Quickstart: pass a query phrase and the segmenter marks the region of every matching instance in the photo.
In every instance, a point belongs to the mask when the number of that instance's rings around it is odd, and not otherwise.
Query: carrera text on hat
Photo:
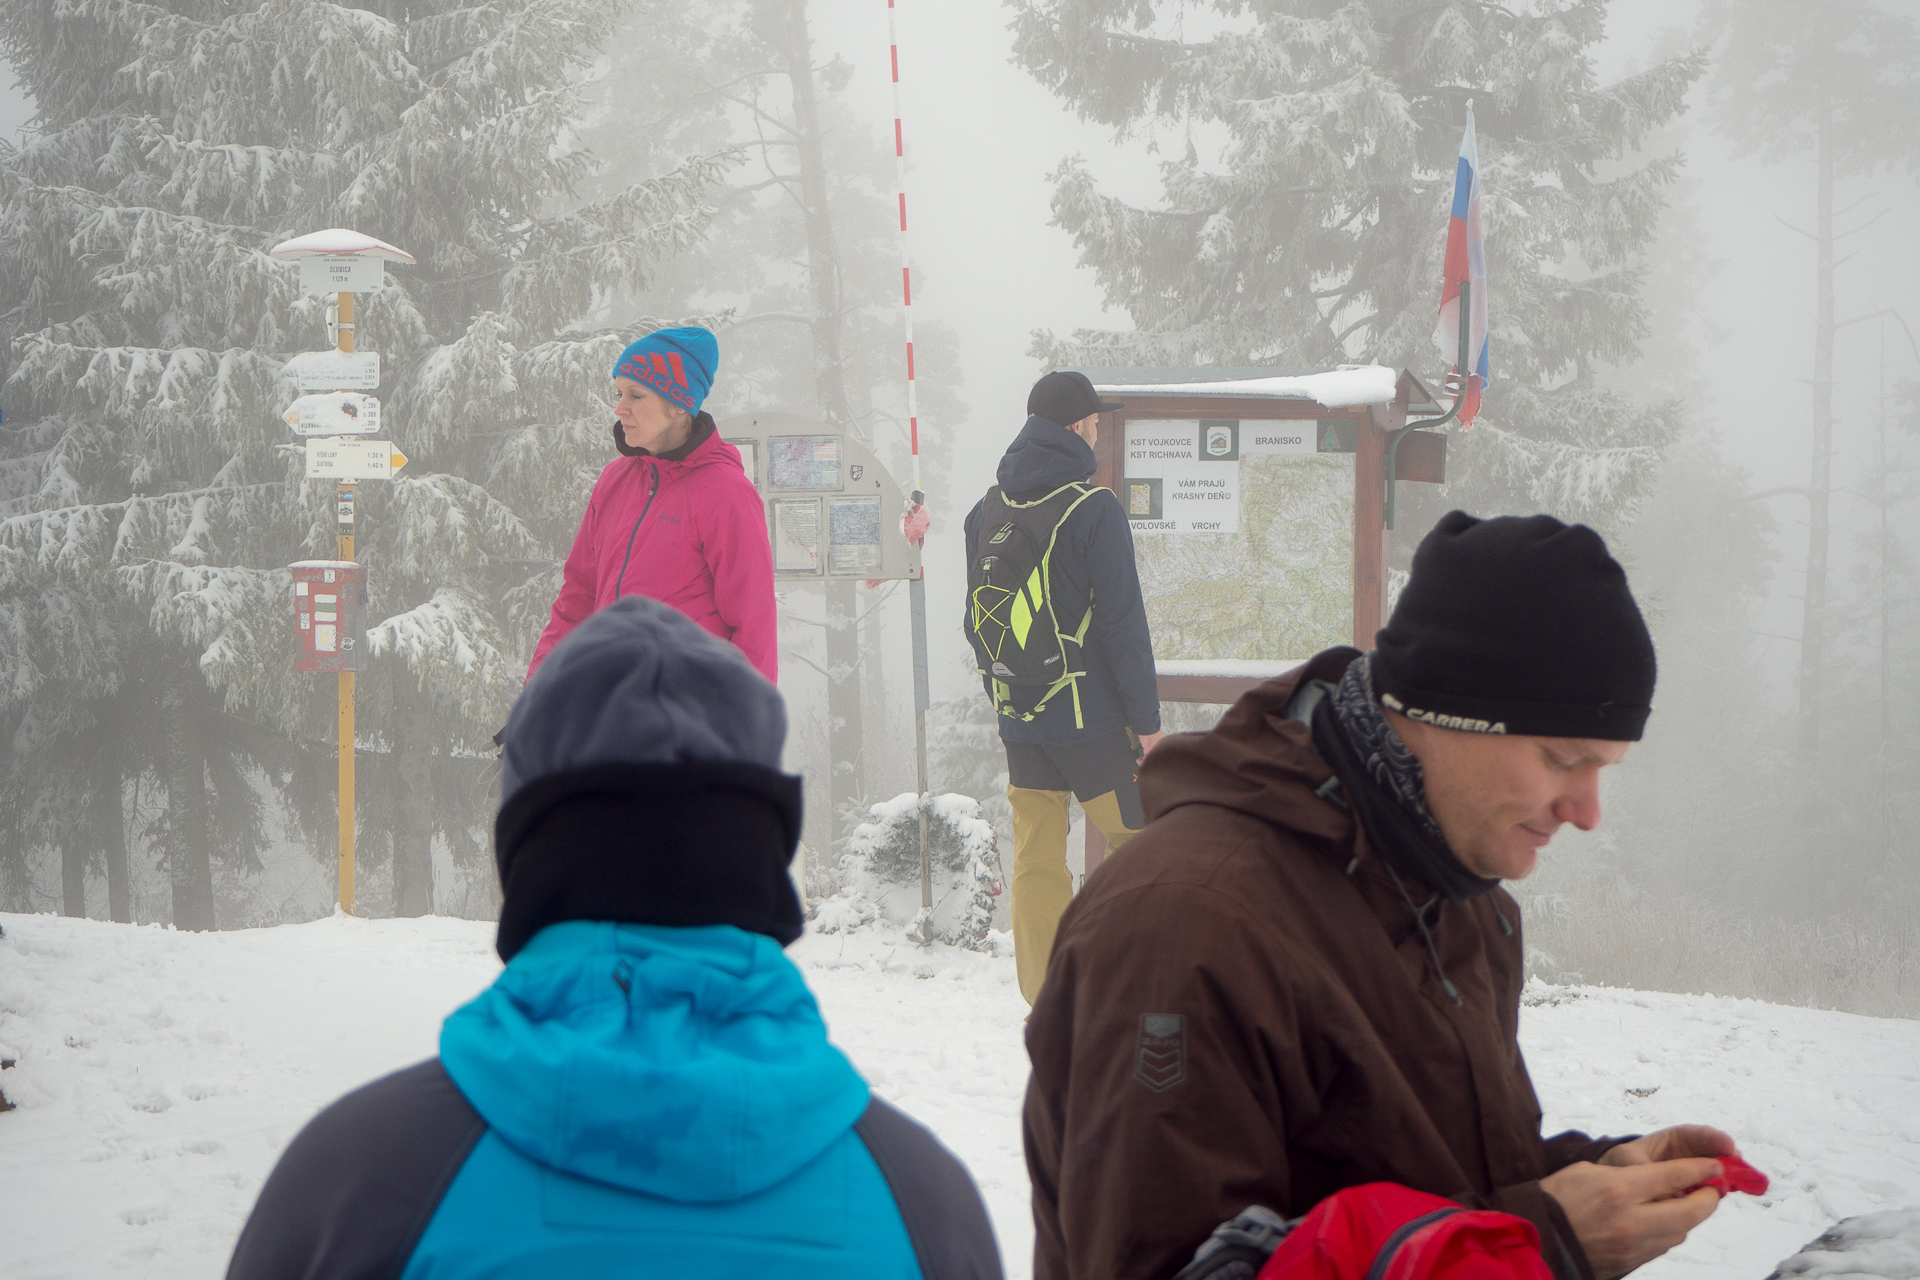
[[[1382,693],[1381,700],[1383,705],[1405,717],[1442,728],[1468,732],[1488,734],[1504,734],[1508,732],[1505,722],[1495,722],[1407,707],[1391,693]]]

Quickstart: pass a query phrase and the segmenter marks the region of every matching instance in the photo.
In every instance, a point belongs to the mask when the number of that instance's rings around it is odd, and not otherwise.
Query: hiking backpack
[[[1503,1212],[1468,1209],[1455,1202],[1392,1183],[1375,1183],[1346,1189],[1324,1199],[1302,1218],[1288,1221],[1257,1204],[1218,1228],[1174,1280],[1555,1280],[1542,1255],[1539,1233],[1529,1221]]]
[[[982,502],[977,530],[980,541],[968,566],[968,604],[964,628],[982,671],[991,678],[996,712],[1026,722],[1041,714],[1054,696],[1067,689],[1073,692],[1076,727],[1083,727],[1077,684],[1079,659],[1092,613],[1092,601],[1071,632],[1064,630],[1055,611],[1050,559],[1061,529],[1073,510],[1100,490],[1082,483],[1070,483],[1028,503],[1012,500],[995,485]],[[1013,687],[1044,690],[1032,710],[1021,712],[1012,702]]]

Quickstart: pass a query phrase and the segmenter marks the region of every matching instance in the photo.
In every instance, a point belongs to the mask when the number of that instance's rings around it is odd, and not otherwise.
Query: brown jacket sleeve
[[[1638,1135],[1593,1138],[1579,1131],[1568,1131],[1543,1140],[1546,1156],[1546,1172],[1550,1174],[1578,1162],[1596,1162],[1612,1147],[1634,1140]]]
[[[1541,1235],[1543,1255],[1558,1280],[1595,1280],[1594,1272],[1561,1206],[1536,1180],[1498,1189],[1485,1197],[1466,1192],[1448,1197],[1470,1207],[1494,1209],[1527,1219]],[[1580,1161],[1596,1161],[1611,1147],[1633,1139],[1616,1137],[1593,1138],[1577,1131],[1568,1131],[1543,1140],[1547,1175]]]
[[[1243,911],[1228,895],[1202,885],[1160,885],[1146,910],[1132,893],[1102,901],[1074,927],[1069,913],[1026,1037],[1034,1071],[1023,1121],[1036,1227],[1035,1280],[1153,1280],[1177,1272],[1217,1225],[1255,1203],[1278,1208],[1288,1200],[1287,1117],[1280,1113],[1281,1077],[1303,1073],[1297,1049],[1275,1050],[1298,1038],[1275,1018],[1274,999],[1286,984],[1275,974],[1248,973],[1260,961],[1231,944],[1239,930],[1217,927],[1222,917]],[[1265,991],[1260,1014],[1238,1007],[1237,995]]]

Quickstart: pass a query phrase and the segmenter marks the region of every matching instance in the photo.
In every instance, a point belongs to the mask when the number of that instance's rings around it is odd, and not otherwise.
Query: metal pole
[[[926,802],[929,788],[928,781],[926,739],[926,716],[931,703],[925,616],[925,586],[923,576],[909,581],[910,610],[912,622],[917,772],[921,859],[922,908],[929,911],[932,905],[930,851]]]
[[[355,677],[353,671],[338,672],[338,872],[340,910],[350,915],[354,908],[355,834],[354,756],[355,744]],[[340,481],[335,499],[338,528],[338,559],[349,562],[354,560],[354,536],[355,482]],[[349,354],[355,350],[353,293],[337,293],[337,349]]]
[[[1459,338],[1457,371],[1460,381],[1453,404],[1445,414],[1437,418],[1415,421],[1395,432],[1386,453],[1384,469],[1386,474],[1385,526],[1389,531],[1395,528],[1396,506],[1397,450],[1408,431],[1442,425],[1453,419],[1458,413],[1463,403],[1467,389],[1468,367],[1468,350],[1470,342],[1471,302],[1471,281],[1462,281],[1459,294]]]
[[[912,464],[912,489],[914,503],[923,502],[917,415],[917,403],[913,348],[910,272],[907,236],[907,213],[904,156],[904,135],[899,94],[900,73],[895,13],[897,0],[888,0],[890,56],[896,145],[896,181],[898,193],[898,241],[900,248],[903,285],[903,320],[905,327],[907,369],[907,394]]]
[[[892,100],[895,123],[898,230],[902,277],[902,310],[906,347],[906,389],[912,465],[911,507],[924,506],[917,414],[917,390],[914,359],[904,153],[904,134],[900,101],[900,64],[897,35],[896,0],[887,0],[889,31]],[[930,702],[927,663],[924,575],[924,565],[910,582],[910,601],[915,680],[917,791],[920,833],[922,908],[923,918],[931,911],[931,864],[927,814],[928,782],[925,721]]]

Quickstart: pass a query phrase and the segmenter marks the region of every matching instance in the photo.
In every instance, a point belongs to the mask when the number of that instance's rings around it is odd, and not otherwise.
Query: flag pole
[[[1463,405],[1468,388],[1467,360],[1470,337],[1472,284],[1470,280],[1461,282],[1459,296],[1459,327],[1458,384],[1453,404],[1443,416],[1408,423],[1400,430],[1395,432],[1386,452],[1385,461],[1386,480],[1385,527],[1390,531],[1395,528],[1397,467],[1397,450],[1408,432],[1440,426],[1454,419]]]
[[[1397,509],[1397,452],[1409,431],[1434,428],[1450,422],[1459,415],[1478,375],[1469,365],[1472,329],[1473,265],[1474,237],[1478,222],[1479,166],[1471,97],[1465,103],[1465,132],[1460,151],[1460,162],[1468,174],[1468,199],[1464,215],[1460,211],[1459,167],[1456,168],[1454,212],[1450,214],[1447,263],[1443,265],[1442,313],[1444,309],[1446,285],[1451,282],[1455,231],[1462,231],[1465,259],[1456,296],[1458,323],[1455,396],[1452,405],[1442,416],[1407,423],[1395,433],[1384,455],[1384,525],[1389,532],[1395,528]],[[1463,215],[1466,220],[1464,232],[1456,224]],[[1435,340],[1444,343],[1442,335],[1436,330]]]

